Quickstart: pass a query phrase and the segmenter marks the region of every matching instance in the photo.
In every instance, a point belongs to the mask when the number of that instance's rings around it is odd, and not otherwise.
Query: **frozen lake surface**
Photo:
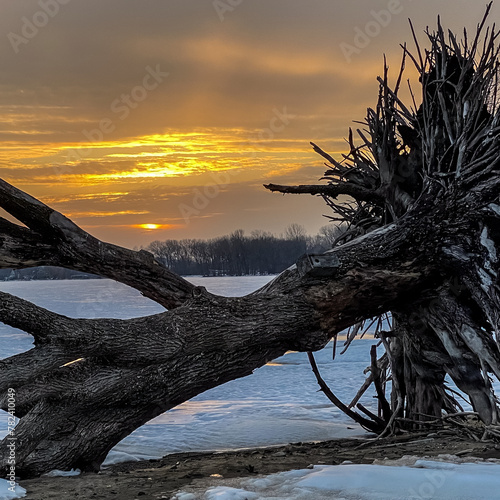
[[[302,441],[319,440],[363,434],[363,430],[350,421],[319,392],[305,353],[290,353],[253,372],[252,376],[230,382],[206,392],[150,421],[126,438],[111,451],[106,463],[130,459],[160,457],[168,453],[181,451],[230,449]],[[59,281],[0,282],[0,289],[24,298],[53,311],[72,317],[103,317],[126,318],[154,314],[164,311],[162,307],[141,295],[138,291],[110,280]],[[345,354],[333,362],[331,344],[317,355],[318,363],[325,379],[330,382],[336,393],[343,400],[350,401],[363,381],[363,369],[369,365],[369,346],[372,340],[361,340],[354,343]],[[272,276],[248,277],[189,278],[195,284],[204,286],[213,293],[230,296],[245,295],[267,283]],[[32,348],[32,336],[0,323],[0,357],[4,358]],[[5,435],[6,413],[0,414],[0,436]],[[363,401],[365,405],[373,408],[372,394]]]
[[[318,389],[305,354],[292,352],[257,370],[251,376],[230,382],[206,392],[150,421],[127,437],[111,451],[105,463],[160,457],[171,452],[230,449],[302,441],[322,440],[364,434],[363,430],[330,404]],[[193,488],[175,495],[176,500],[224,500],[259,499],[318,500],[322,499],[355,500],[399,500],[408,499],[449,500],[489,500],[500,497],[500,464],[453,464],[421,460],[412,464],[394,463],[392,467],[373,465],[316,466],[312,469],[286,472],[255,479],[219,480],[218,486]],[[165,309],[143,297],[135,290],[110,280],[65,281],[0,282],[0,290],[25,298],[53,311],[73,317],[104,317],[127,318],[159,313]],[[370,364],[369,350],[374,340],[355,340],[346,353],[332,361],[332,345],[315,355],[322,375],[341,399],[349,403],[364,380],[363,369]],[[230,296],[245,295],[265,284],[272,277],[200,278],[189,279],[215,293]],[[0,323],[0,359],[31,349],[32,337]],[[17,485],[15,493],[8,491],[8,483],[0,478],[0,500],[24,497],[26,491]],[[376,409],[372,391],[361,400],[367,408]],[[6,414],[0,411],[0,438],[6,434]]]

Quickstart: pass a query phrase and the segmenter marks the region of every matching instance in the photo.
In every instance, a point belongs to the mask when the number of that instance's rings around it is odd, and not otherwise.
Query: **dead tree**
[[[369,109],[363,128],[356,130],[361,144],[355,144],[351,129],[348,138],[349,152],[339,162],[313,143],[314,150],[326,159],[328,168],[323,177],[329,184],[292,186],[266,185],[273,192],[321,195],[336,214],[330,218],[341,223],[347,229],[334,248],[357,244],[384,228],[405,225],[416,216],[437,226],[413,233],[407,244],[417,254],[425,249],[435,254],[437,286],[432,293],[414,294],[411,302],[391,310],[393,321],[392,331],[380,333],[390,368],[388,374],[392,381],[391,401],[384,421],[393,423],[395,419],[413,423],[442,416],[443,411],[454,411],[460,408],[452,393],[446,390],[444,380],[447,373],[468,397],[484,423],[496,425],[498,417],[497,403],[490,386],[489,375],[500,376],[500,323],[497,244],[500,233],[499,216],[500,116],[497,99],[499,66],[497,32],[484,28],[491,4],[473,40],[458,40],[452,32],[446,34],[439,21],[437,32],[426,32],[431,46],[423,54],[412,27],[417,53],[413,56],[404,45],[402,65],[394,88],[389,85],[387,64],[382,79],[376,109]],[[405,64],[409,58],[418,70],[422,97],[421,104],[417,106],[413,89],[408,85],[413,104],[407,105],[399,98]],[[373,363],[369,382],[376,381],[377,367]],[[377,389],[381,410],[385,404],[385,396]],[[361,330],[357,324],[348,342]]]
[[[487,374],[500,376],[498,259],[500,240],[499,114],[496,99],[497,54],[495,33],[488,32],[483,46],[477,38],[460,46],[452,35],[446,43],[441,27],[431,38],[431,51],[415,58],[425,92],[421,108],[410,110],[398,98],[401,76],[394,90],[390,89],[386,70],[381,86],[378,107],[368,112],[368,133],[359,131],[364,145],[357,147],[349,138],[350,152],[341,164],[317,148],[332,163],[327,176],[334,181],[325,186],[301,188],[267,187],[284,192],[315,190],[336,205],[336,195],[347,194],[353,198],[355,206],[338,208],[353,214],[351,232],[327,254],[306,256],[261,289],[240,299],[216,296],[172,273],[147,252],[135,252],[97,240],[61,214],[2,180],[0,184],[0,205],[23,225],[0,220],[0,267],[12,268],[54,265],[104,276],[128,284],[169,309],[164,313],[136,319],[74,319],[59,315],[6,293],[0,293],[0,321],[29,333],[34,337],[34,349],[0,361],[0,407],[6,410],[9,387],[16,391],[16,414],[21,419],[16,428],[16,473],[27,478],[57,468],[96,471],[111,448],[132,431],[159,414],[208,389],[245,375],[288,350],[313,351],[320,349],[340,331],[363,320],[390,312],[397,318],[395,330],[386,336],[395,390],[392,408],[399,412],[404,401],[411,412],[436,415],[449,404],[442,384],[446,372],[471,399],[486,426],[497,422],[497,409]],[[375,432],[382,432],[387,422],[367,417],[360,423]],[[0,463],[7,468],[8,441],[0,442]],[[448,62],[455,56],[459,69],[449,78]]]

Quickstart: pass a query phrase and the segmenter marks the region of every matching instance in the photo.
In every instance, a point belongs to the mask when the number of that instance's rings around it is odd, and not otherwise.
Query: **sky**
[[[474,29],[484,13],[485,3],[472,0],[31,0],[0,0],[0,176],[73,219],[76,223],[100,239],[133,248],[155,240],[217,237],[238,229],[270,231],[279,235],[290,223],[301,223],[311,235],[328,222],[328,209],[320,197],[284,196],[265,191],[263,183],[317,183],[325,170],[322,160],[309,146],[311,140],[339,159],[346,150],[345,137],[354,120],[364,120],[367,108],[376,104],[377,84],[385,53],[394,79],[398,74],[402,42],[413,47],[407,18],[411,18],[423,47],[426,26],[435,27],[438,14],[451,30]],[[490,22],[500,21],[499,3],[493,7]]]

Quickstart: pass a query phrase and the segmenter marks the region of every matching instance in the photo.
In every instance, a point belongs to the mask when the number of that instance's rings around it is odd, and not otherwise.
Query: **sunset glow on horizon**
[[[309,2],[283,0],[243,2],[220,15],[212,2],[179,1],[142,3],[138,0],[76,0],[60,4],[58,11],[28,37],[26,25],[43,9],[42,3],[18,0],[0,5],[2,76],[0,83],[0,138],[0,177],[44,201],[99,238],[129,247],[145,245],[154,239],[215,237],[240,229],[279,232],[292,222],[304,225],[311,234],[327,223],[328,209],[319,197],[282,197],[264,190],[262,184],[270,182],[295,184],[316,183],[325,171],[322,159],[309,147],[312,140],[338,159],[348,149],[344,139],[353,120],[363,120],[367,107],[376,104],[378,77],[385,52],[395,79],[401,55],[400,43],[411,40],[407,17],[411,17],[425,46],[424,27],[434,27],[438,13],[449,28],[474,27],[483,14],[483,7],[470,0],[408,1],[362,0],[351,2],[316,0]],[[391,8],[390,23],[378,26],[377,36],[364,33],[377,20],[376,14]],[[490,22],[497,20],[499,7],[494,6]]]
[[[156,230],[161,228],[162,226],[163,225],[148,223],[144,224],[140,224],[139,227],[143,229],[150,230]]]

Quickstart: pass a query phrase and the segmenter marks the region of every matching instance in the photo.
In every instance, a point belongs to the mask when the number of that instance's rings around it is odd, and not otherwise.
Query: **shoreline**
[[[171,454],[160,459],[118,463],[109,466],[98,473],[87,473],[70,477],[43,477],[20,481],[20,485],[28,490],[26,498],[33,500],[65,499],[74,498],[83,500],[116,498],[122,500],[170,499],[174,492],[199,481],[210,481],[223,484],[224,479],[253,476],[306,468],[312,464],[338,465],[346,461],[362,464],[371,464],[378,461],[399,459],[406,455],[422,457],[435,457],[439,455],[451,455],[465,459],[500,460],[500,445],[493,442],[477,442],[469,439],[452,429],[445,429],[438,432],[424,432],[375,440],[346,438],[329,441],[308,443],[295,443],[286,445],[218,452],[187,452]]]

